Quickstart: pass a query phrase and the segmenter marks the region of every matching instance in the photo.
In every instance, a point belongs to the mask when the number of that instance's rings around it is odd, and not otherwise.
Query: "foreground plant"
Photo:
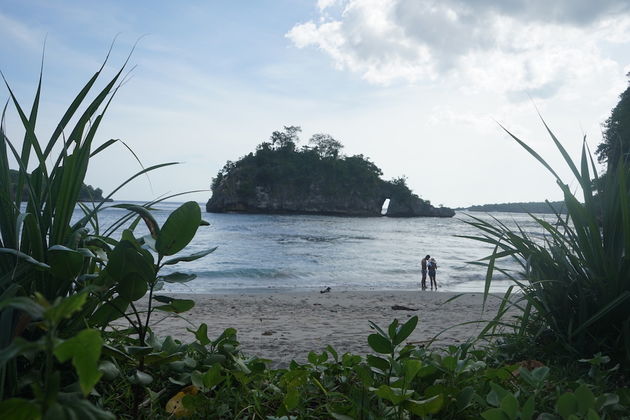
[[[89,205],[79,202],[79,194],[91,159],[119,141],[111,139],[95,147],[98,128],[122,81],[126,62],[102,89],[94,92],[96,83],[108,59],[80,91],[63,115],[47,142],[42,142],[35,133],[40,101],[42,72],[30,112],[26,113],[6,81],[12,105],[22,124],[24,131],[21,147],[7,137],[4,122],[9,102],[3,109],[0,124],[0,417],[19,418],[72,418],[83,417],[110,418],[111,414],[101,410],[89,400],[101,375],[115,375],[116,365],[101,360],[101,355],[115,352],[95,327],[106,328],[110,320],[126,315],[126,309],[147,292],[151,295],[162,281],[180,281],[190,279],[176,274],[158,279],[158,272],[162,267],[203,257],[213,250],[184,257],[173,256],[190,242],[201,222],[199,204],[190,202],[176,210],[161,229],[150,214],[150,207],[161,199],[142,206],[117,205],[130,211],[110,227],[100,226],[98,215],[112,195],[138,176],[173,163],[155,165],[137,172],[100,201]],[[144,321],[133,307],[137,320],[131,323],[142,347],[149,334],[150,315],[155,308],[151,302]],[[180,312],[192,304],[163,296],[157,310]],[[143,218],[151,234],[137,241],[133,236],[133,230]],[[111,237],[124,226],[128,226],[120,241]],[[17,165],[17,178],[8,165],[11,161]],[[72,215],[78,207],[84,215],[78,219]],[[145,362],[141,354],[138,365],[140,373]],[[103,306],[118,311],[113,317]],[[151,248],[159,259],[154,263]],[[26,204],[21,201],[26,190]]]
[[[242,355],[234,328],[226,330],[215,341],[208,338],[206,324],[193,331],[196,341],[187,345],[171,338],[150,340],[154,352],[180,359],[150,366],[154,380],[147,388],[151,397],[147,401],[145,413],[157,418],[210,418],[225,419],[242,418],[265,419],[425,419],[435,418],[454,419],[610,419],[621,418],[628,413],[627,405],[630,401],[630,393],[627,389],[607,390],[600,381],[606,377],[607,360],[603,357],[583,361],[594,367],[593,376],[575,380],[558,375],[557,369],[549,366],[532,367],[525,364],[504,364],[492,358],[492,352],[484,349],[473,349],[469,343],[444,349],[428,350],[404,343],[408,333],[412,332],[418,321],[414,316],[402,325],[396,320],[385,329],[373,324],[375,332],[367,338],[373,353],[366,356],[340,352],[329,346],[322,352],[310,352],[305,363],[292,362],[285,369],[268,369],[266,360]],[[119,392],[115,399],[105,404],[123,418],[132,418],[120,403],[131,398]],[[97,388],[104,395],[119,389],[123,379],[113,383],[101,382]]]
[[[482,263],[487,265],[486,296],[495,271],[500,271],[509,277],[523,290],[522,314],[516,326],[517,336],[531,335],[540,346],[553,347],[572,358],[590,357],[599,352],[604,352],[623,365],[624,370],[630,369],[630,239],[630,171],[621,159],[614,172],[600,179],[584,140],[579,167],[573,160],[545,123],[548,132],[579,185],[580,196],[572,192],[570,188],[541,156],[510,132],[507,133],[524,148],[554,176],[563,193],[567,211],[566,217],[556,213],[553,221],[530,215],[544,233],[543,239],[533,237],[518,226],[514,229],[496,220],[489,222],[473,217],[469,223],[481,231],[480,235],[471,238],[494,246],[494,252]],[[519,274],[500,269],[498,265],[503,258],[510,258],[516,261],[522,269]]]

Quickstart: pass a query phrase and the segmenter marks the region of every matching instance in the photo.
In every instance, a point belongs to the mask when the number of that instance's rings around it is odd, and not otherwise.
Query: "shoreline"
[[[368,323],[372,321],[382,328],[387,326],[396,318],[402,323],[414,315],[418,315],[419,321],[417,328],[405,342],[419,345],[427,343],[439,334],[432,347],[439,347],[451,344],[460,344],[476,336],[483,326],[478,324],[457,325],[466,322],[491,319],[496,313],[501,301],[496,294],[490,294],[482,313],[483,293],[462,293],[430,291],[340,291],[334,289],[328,293],[317,292],[200,294],[158,293],[195,301],[195,307],[180,316],[154,311],[152,329],[159,336],[169,335],[184,342],[192,342],[195,336],[186,329],[195,329],[202,323],[208,324],[208,338],[215,339],[228,327],[236,328],[242,351],[248,357],[254,356],[271,360],[271,367],[285,367],[293,360],[304,363],[309,351],[321,352],[329,344],[340,354],[348,352],[363,355],[372,352],[367,343],[367,336],[373,332]],[[402,306],[413,310],[393,310],[392,306]],[[458,294],[459,298],[444,303]],[[146,298],[140,306],[146,308]]]

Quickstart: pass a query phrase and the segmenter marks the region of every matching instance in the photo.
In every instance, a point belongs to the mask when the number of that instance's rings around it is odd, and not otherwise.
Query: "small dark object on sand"
[[[399,305],[395,305],[391,307],[394,310],[398,310],[413,311],[417,311],[418,309],[411,308],[404,306]]]
[[[325,289],[320,291],[320,293],[329,293],[331,291],[331,287],[326,287]]]

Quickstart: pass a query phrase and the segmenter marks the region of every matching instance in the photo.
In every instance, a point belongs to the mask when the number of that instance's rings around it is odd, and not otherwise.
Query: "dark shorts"
[[[422,278],[425,279],[426,279],[427,274],[427,270],[426,269],[422,269],[421,271],[422,275]]]

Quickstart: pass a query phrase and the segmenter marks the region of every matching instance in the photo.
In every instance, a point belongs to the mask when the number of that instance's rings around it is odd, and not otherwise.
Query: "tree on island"
[[[290,150],[292,151],[296,149],[296,145],[300,142],[299,133],[302,131],[300,126],[284,126],[284,131],[274,131],[270,138],[270,142],[273,147],[278,150]]]
[[[620,100],[613,109],[610,116],[603,124],[603,142],[597,147],[596,154],[600,163],[607,163],[607,173],[616,168],[621,157],[623,157],[624,162],[628,164],[630,153],[630,86],[628,86],[624,92],[620,95]],[[626,75],[630,78],[630,72]]]
[[[338,158],[341,150],[344,146],[338,141],[328,134],[323,134],[314,134],[309,141],[309,144],[314,144],[314,147],[321,157],[326,158],[330,158],[334,159]]]

